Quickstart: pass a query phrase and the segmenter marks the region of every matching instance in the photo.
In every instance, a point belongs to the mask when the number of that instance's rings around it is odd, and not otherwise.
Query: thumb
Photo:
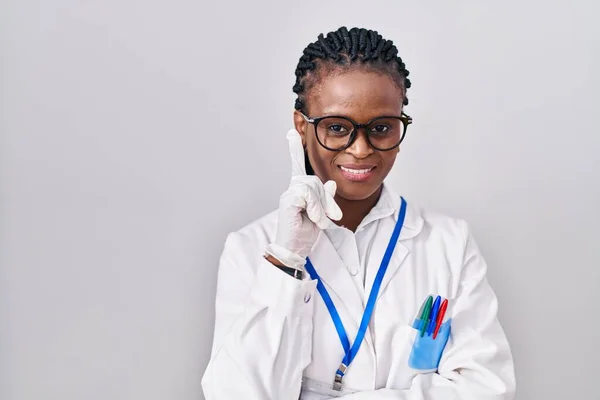
[[[338,221],[342,218],[343,214],[340,208],[334,199],[335,194],[337,189],[337,185],[335,181],[331,180],[325,182],[323,186],[325,191],[325,195],[323,201],[323,206],[326,214],[330,219]]]
[[[330,180],[326,182],[323,185],[326,192],[328,194],[332,197],[336,195],[335,194],[337,189],[337,184],[334,180]]]

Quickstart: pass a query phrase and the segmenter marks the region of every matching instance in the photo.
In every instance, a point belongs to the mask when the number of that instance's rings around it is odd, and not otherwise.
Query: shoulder
[[[458,258],[462,258],[470,233],[470,228],[466,220],[429,209],[425,209],[416,204],[412,203],[408,200],[407,220],[409,229],[413,231],[413,237],[416,242],[424,244],[429,248],[434,248],[443,252],[449,256]]]
[[[468,223],[463,219],[433,210],[425,209],[420,209],[420,215],[422,216],[424,223],[424,227],[437,232],[442,235],[455,237],[456,236],[464,238],[468,229]]]
[[[451,216],[435,211],[423,209],[413,205],[412,210],[422,222],[420,231],[414,237],[416,249],[427,254],[427,258],[443,261],[438,265],[449,265],[453,275],[464,277],[469,276],[483,277],[487,270],[487,265],[475,239],[469,223],[464,219]]]
[[[460,241],[465,239],[468,231],[468,225],[466,221],[434,210],[424,208],[417,202],[403,196],[399,196],[393,189],[386,185],[384,195],[389,203],[393,203],[398,213],[401,208],[401,203],[399,199],[403,199],[406,203],[406,211],[401,238],[408,239],[413,238],[418,241],[431,240]]]
[[[278,211],[274,210],[239,228],[235,233],[252,238],[258,242],[263,242],[267,243],[272,240],[277,228]]]
[[[262,252],[267,244],[273,241],[276,232],[277,224],[277,209],[264,215],[250,222],[236,230],[228,233],[225,246],[226,250],[234,248],[238,251],[242,249],[248,250],[253,252],[258,251]]]
[[[273,211],[247,224],[236,230],[229,232],[226,237],[219,260],[219,268],[218,279],[220,290],[228,293],[239,292],[244,292],[247,283],[252,281],[254,274],[260,263],[265,260],[263,258],[266,246],[274,239],[277,221],[277,211]],[[240,282],[245,282],[245,284],[235,286]]]

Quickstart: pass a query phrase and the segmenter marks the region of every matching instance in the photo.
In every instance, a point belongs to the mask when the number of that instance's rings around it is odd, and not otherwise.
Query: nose
[[[357,159],[361,159],[365,158],[374,152],[374,149],[370,145],[367,139],[367,134],[363,128],[358,130],[356,139],[354,141],[351,146],[348,147],[345,151],[353,155]]]

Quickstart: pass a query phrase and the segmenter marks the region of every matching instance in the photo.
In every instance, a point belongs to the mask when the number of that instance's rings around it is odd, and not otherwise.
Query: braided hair
[[[324,73],[334,68],[349,68],[358,65],[388,74],[402,90],[404,106],[408,104],[408,99],[405,91],[412,86],[408,78],[409,72],[401,58],[397,56],[398,50],[392,41],[385,39],[376,31],[359,28],[353,28],[349,30],[344,26],[334,32],[329,32],[326,36],[320,34],[317,41],[308,45],[300,58],[295,72],[296,80],[293,90],[298,96],[295,103],[295,109],[306,113],[306,94],[318,81],[319,73]]]

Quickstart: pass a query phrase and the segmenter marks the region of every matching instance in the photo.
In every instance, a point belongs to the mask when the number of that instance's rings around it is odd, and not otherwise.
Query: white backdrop
[[[304,47],[318,36],[342,25],[368,27],[395,41],[411,73],[410,106],[405,110],[415,119],[388,183],[411,202],[468,220],[489,263],[489,276],[500,300],[500,318],[513,348],[517,371],[517,399],[531,399],[600,398],[597,379],[599,353],[591,323],[598,316],[600,193],[600,135],[595,125],[599,104],[600,32],[596,19],[600,9],[596,1],[549,2],[545,1],[272,1],[203,2],[187,0],[155,1],[3,0],[0,11],[0,400],[202,399],[200,380],[210,353],[217,262],[227,233],[274,209],[290,175],[285,134],[292,122],[294,69]]]

